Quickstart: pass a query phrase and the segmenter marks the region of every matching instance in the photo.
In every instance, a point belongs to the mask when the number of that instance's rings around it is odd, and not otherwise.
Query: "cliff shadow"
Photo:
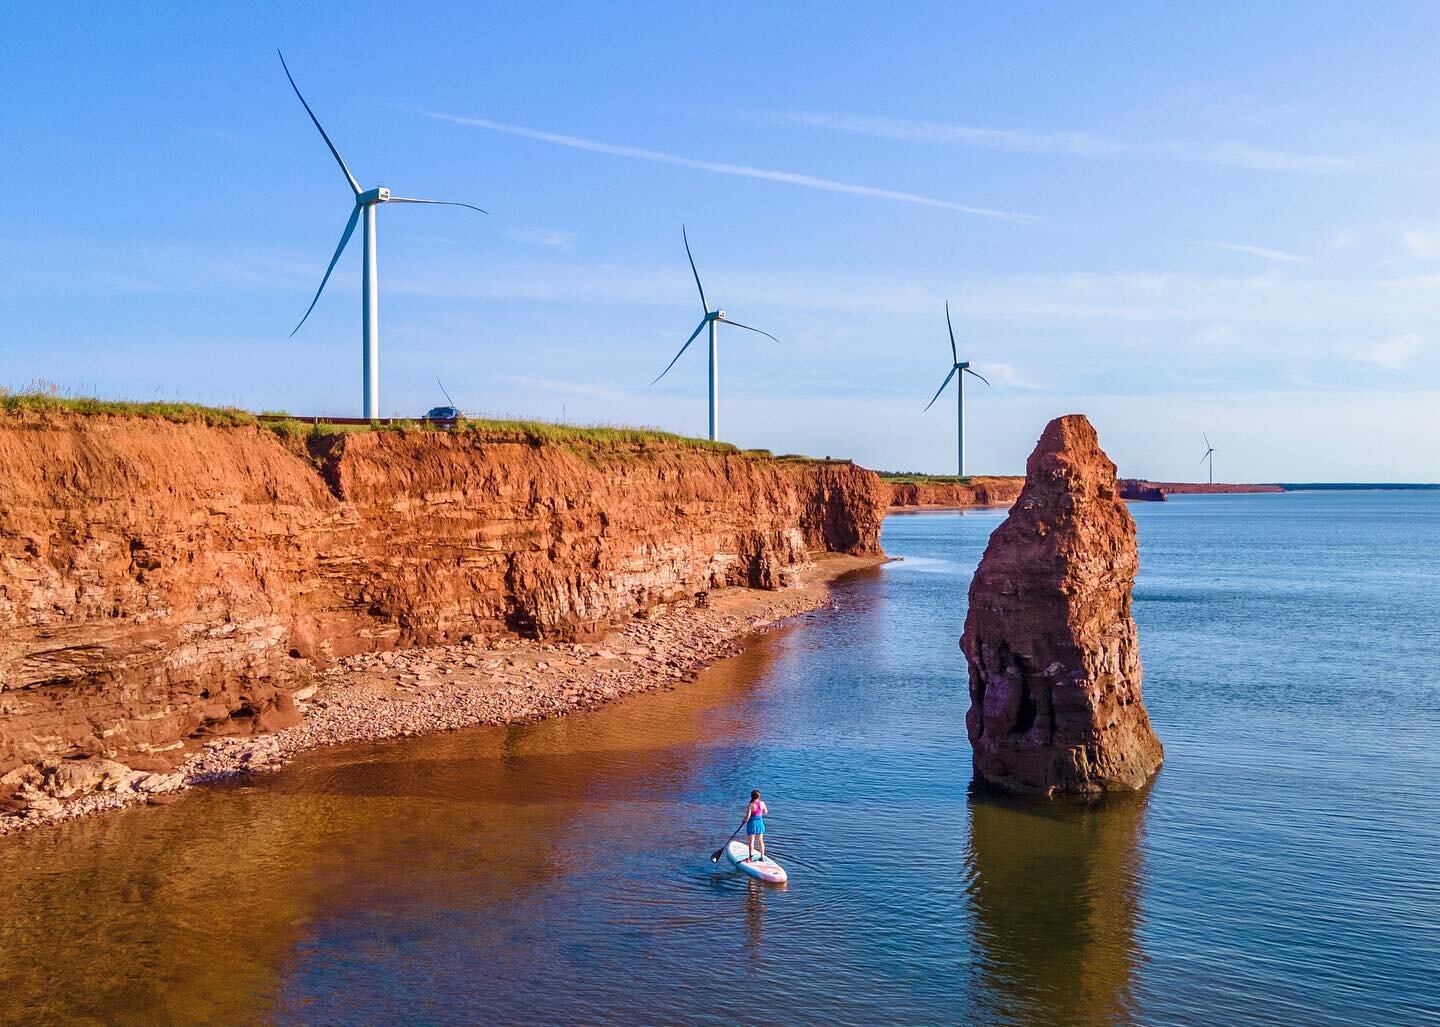
[[[972,788],[969,804],[971,832],[965,858],[973,907],[974,992],[989,1022],[1066,1023],[1125,1023],[1135,1016],[1131,974],[1145,957],[1137,939],[1143,871],[1140,847],[1149,792],[1107,795],[1103,801],[1014,799]]]

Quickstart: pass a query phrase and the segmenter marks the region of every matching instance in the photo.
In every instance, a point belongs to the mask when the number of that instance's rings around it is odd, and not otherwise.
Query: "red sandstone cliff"
[[[0,417],[0,776],[23,762],[77,755],[157,755],[194,732],[221,733],[278,727],[298,717],[290,695],[316,665],[356,651],[430,644],[501,631],[562,638],[590,636],[644,608],[723,584],[775,589],[811,549],[875,554],[888,494],[873,473],[844,463],[783,462],[665,442],[602,445],[488,441],[464,432],[362,432],[330,439],[325,452],[308,453],[256,427],[225,428],[118,417]]]
[[[890,492],[890,507],[895,508],[927,507],[945,509],[959,509],[1012,504],[1019,495],[1025,478],[1004,476],[989,477],[975,476],[965,482],[887,482]]]
[[[967,724],[977,778],[1006,790],[1025,793],[1088,792],[1140,788],[1159,767],[1164,755],[1141,700],[1141,672],[1136,625],[1131,614],[1131,592],[1139,563],[1134,522],[1118,494],[1115,467],[1100,448],[1093,428],[1083,415],[1067,415],[1049,423],[1027,463],[1026,487],[1004,523],[993,533],[970,588],[968,613],[961,645],[968,663],[970,697]]]
[[[1138,479],[1120,479],[1118,483],[1118,491],[1121,498],[1129,501],[1162,502],[1167,501],[1167,495],[1164,489],[1151,483]]]
[[[1229,494],[1280,493],[1286,490],[1278,484],[1258,483],[1248,484],[1210,483],[1156,482],[1140,479],[1122,479],[1121,484],[1123,498],[1146,500],[1163,500],[1167,494]]]

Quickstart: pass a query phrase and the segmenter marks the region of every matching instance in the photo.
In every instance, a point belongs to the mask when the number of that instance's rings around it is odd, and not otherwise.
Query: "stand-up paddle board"
[[[725,851],[728,861],[745,873],[768,883],[785,883],[788,879],[787,873],[781,865],[768,857],[751,861],[747,860],[749,849],[746,843],[736,840],[728,843]]]

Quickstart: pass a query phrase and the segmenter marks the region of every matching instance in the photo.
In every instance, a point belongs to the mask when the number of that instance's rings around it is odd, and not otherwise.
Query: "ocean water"
[[[969,577],[1001,512],[899,515],[886,521],[884,547],[904,560],[843,580],[835,606],[764,638],[681,689],[554,722],[315,752],[271,779],[190,793],[181,801],[0,841],[0,1019],[17,1022],[956,1023],[1431,1023],[1440,1021],[1440,492],[1185,497],[1135,507],[1143,556],[1136,596],[1149,712],[1168,752],[1164,769],[1147,792],[1097,803],[995,800],[971,794],[960,636]],[[765,887],[708,860],[740,818],[750,787],[765,790],[772,850],[791,870],[788,888]]]

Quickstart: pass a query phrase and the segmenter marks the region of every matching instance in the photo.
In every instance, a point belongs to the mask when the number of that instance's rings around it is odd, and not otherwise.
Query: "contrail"
[[[923,195],[827,179],[809,175],[692,158],[660,151],[608,143],[498,122],[487,119],[420,110],[427,117],[591,152],[642,160],[722,174],[784,183],[824,191],[882,199],[954,211],[976,216],[1012,222],[1032,222],[1044,219],[1034,215],[973,206]]]
[[[1204,242],[1205,246],[1244,254],[1271,261],[1287,263],[1315,263],[1314,258],[1267,247],[1254,245],[1223,242]]]
[[[893,118],[806,111],[757,112],[756,117],[768,124],[795,125],[886,139],[960,146],[1019,153],[1050,154],[1100,158],[1134,156],[1219,165],[1253,170],[1324,174],[1355,174],[1371,170],[1370,163],[1356,158],[1275,151],[1233,142],[1210,144],[1187,141],[1126,142],[1083,131],[1040,131],[986,128]]]

